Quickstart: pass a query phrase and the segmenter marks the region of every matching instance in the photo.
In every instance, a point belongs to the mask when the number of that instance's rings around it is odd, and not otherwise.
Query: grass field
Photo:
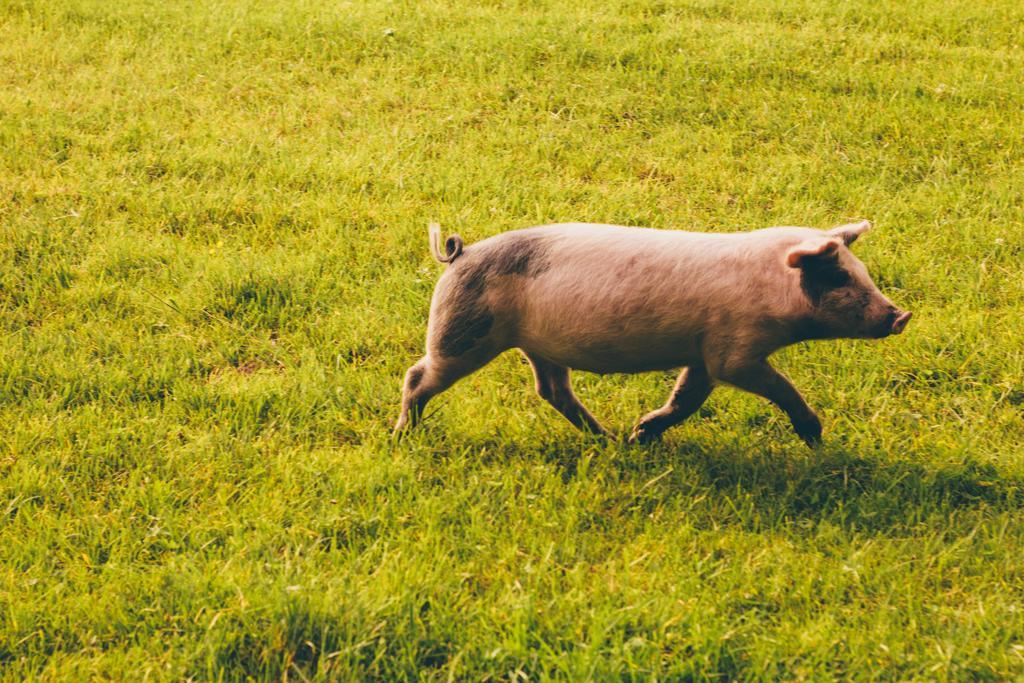
[[[0,7],[0,666],[2,678],[175,680],[872,679],[989,680],[1024,677],[1024,19],[1019,0],[862,0],[417,2],[4,0]],[[824,342],[787,349],[776,360],[824,417],[825,445],[812,452],[793,435],[784,416],[762,400],[726,388],[657,447],[630,447],[581,435],[533,394],[528,366],[511,352],[433,402],[425,426],[397,444],[390,439],[403,371],[421,354],[430,292],[440,270],[426,248],[429,219],[471,241],[534,223],[580,220],[724,231],[784,224],[826,226],[862,216],[877,226],[856,248],[885,293],[916,316],[903,336],[879,342]],[[668,395],[672,373],[603,377],[575,375],[580,398],[618,435]]]

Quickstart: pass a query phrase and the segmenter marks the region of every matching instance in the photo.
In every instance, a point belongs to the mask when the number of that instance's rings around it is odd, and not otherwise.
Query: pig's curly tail
[[[441,228],[439,224],[431,222],[428,227],[430,248],[435,259],[442,263],[450,263],[456,259],[463,251],[464,244],[460,236],[456,234],[449,236],[444,242],[444,249],[442,254],[441,245]]]

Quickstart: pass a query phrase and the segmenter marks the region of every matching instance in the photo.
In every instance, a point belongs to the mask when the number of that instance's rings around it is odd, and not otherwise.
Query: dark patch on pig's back
[[[472,350],[479,340],[487,336],[494,324],[494,314],[485,301],[486,289],[499,277],[515,276],[530,278],[537,277],[550,268],[549,240],[545,236],[524,231],[520,233],[510,233],[498,239],[469,247],[449,269],[453,280],[439,309],[444,317],[440,324],[439,351],[447,357],[459,357]]]
[[[499,276],[518,275],[528,277],[536,277],[550,268],[549,239],[543,235],[528,231],[517,233],[509,233],[491,244],[480,245],[485,266],[491,275]]]

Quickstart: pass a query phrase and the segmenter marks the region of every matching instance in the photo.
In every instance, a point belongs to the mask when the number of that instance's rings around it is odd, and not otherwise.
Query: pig
[[[911,316],[883,296],[849,246],[871,227],[867,220],[824,230],[802,227],[776,227],[737,233],[705,233],[586,223],[553,224],[511,231],[466,246],[457,234],[441,243],[440,226],[431,223],[428,233],[432,256],[448,266],[433,291],[424,355],[405,374],[400,415],[394,428],[397,435],[418,421],[428,401],[506,350],[517,347],[531,364],[537,393],[577,428],[603,435],[609,434],[574,395],[570,382],[570,369],[605,374],[682,369],[665,405],[639,418],[627,441],[646,444],[697,411],[717,384],[726,384],[766,398],[787,414],[796,434],[811,447],[821,441],[822,422],[787,378],[768,363],[771,353],[801,341],[842,338],[880,338],[903,332]]]

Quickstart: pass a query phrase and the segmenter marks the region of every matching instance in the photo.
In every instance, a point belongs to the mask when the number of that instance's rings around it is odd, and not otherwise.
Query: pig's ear
[[[839,226],[828,231],[826,234],[841,238],[846,246],[853,243],[859,236],[868,231],[871,227],[871,222],[864,220],[859,222]]]
[[[793,268],[799,268],[814,262],[819,262],[830,259],[835,259],[841,243],[836,239],[831,239],[823,239],[807,240],[795,246],[786,254],[786,264]]]

